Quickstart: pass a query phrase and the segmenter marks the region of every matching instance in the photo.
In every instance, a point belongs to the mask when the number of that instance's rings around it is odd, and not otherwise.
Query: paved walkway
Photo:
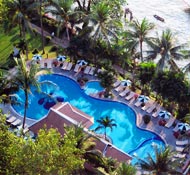
[[[68,47],[70,42],[66,39],[68,38],[63,37],[63,39],[61,39],[57,37],[53,36],[55,37],[52,38],[50,33],[44,30],[44,37],[50,37],[51,38],[51,42],[54,43],[54,44],[64,48],[67,48]],[[30,23],[31,26],[34,30],[35,28],[35,31],[41,35],[41,28],[36,25],[32,23]]]

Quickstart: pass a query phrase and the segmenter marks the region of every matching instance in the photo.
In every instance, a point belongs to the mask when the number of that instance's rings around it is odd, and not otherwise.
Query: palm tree
[[[111,18],[112,10],[109,5],[108,5],[104,2],[100,2],[93,6],[91,15],[90,13],[88,17],[89,18],[86,18],[89,23],[93,23],[93,30],[91,33],[91,35],[94,40],[95,41],[100,40],[104,41],[110,46],[112,41],[115,40],[117,41],[118,39],[116,32],[120,27],[121,29],[122,25],[118,19],[116,20],[115,18]]]
[[[38,92],[40,89],[40,84],[37,80],[37,77],[40,75],[47,73],[47,71],[45,70],[40,70],[39,72],[39,67],[35,64],[31,64],[29,68],[26,66],[26,62],[25,62],[24,58],[21,57],[21,59],[15,59],[16,63],[16,73],[17,74],[13,75],[13,78],[20,88],[24,90],[25,97],[24,112],[24,116],[22,126],[23,130],[24,129],[26,118],[26,114],[28,106],[28,96],[30,92],[31,94],[31,85],[37,88]]]
[[[161,71],[165,70],[166,67],[170,66],[169,68],[172,70],[176,71],[180,71],[180,70],[174,60],[178,60],[186,58],[182,51],[182,49],[185,45],[186,44],[175,46],[174,45],[174,37],[170,29],[166,29],[168,30],[163,31],[161,37],[154,38],[152,41],[148,41],[148,45],[150,46],[152,50],[148,51],[147,50],[148,58],[149,59],[155,59],[159,55],[161,56],[160,60],[159,60],[157,65],[157,69]]]
[[[113,128],[114,127],[118,126],[114,123],[116,121],[114,119],[110,119],[107,115],[105,118],[102,117],[96,121],[100,124],[99,125],[95,130],[96,131],[103,129],[104,129],[105,140],[107,138],[106,133],[106,129],[109,128],[110,128],[112,132]]]
[[[131,48],[132,50],[136,50],[136,49],[139,45],[140,55],[141,60],[143,63],[143,44],[144,40],[146,43],[150,38],[147,36],[150,31],[154,28],[154,24],[153,23],[149,23],[147,19],[145,18],[144,18],[141,23],[137,20],[134,20],[130,25],[132,28],[133,29],[128,31],[128,35],[129,39],[131,38],[132,40],[130,42]]]
[[[133,166],[129,164],[127,164],[123,162],[121,163],[120,163],[118,168],[114,171],[113,175],[132,175],[136,174],[136,168]]]
[[[46,12],[50,12],[55,15],[56,15],[56,18],[58,25],[57,31],[58,30],[57,34],[59,37],[60,29],[61,31],[63,27],[64,28],[66,29],[67,39],[70,40],[70,37],[69,30],[72,30],[73,25],[71,25],[71,20],[74,23],[76,16],[80,18],[80,17],[76,15],[81,14],[83,13],[81,12],[72,10],[71,6],[73,5],[73,0],[62,0],[56,1],[58,0],[52,0],[52,4],[50,4],[56,8],[50,9],[46,9]]]
[[[22,38],[26,45],[26,57],[28,60],[28,49],[26,39],[26,30],[30,31],[31,33],[31,26],[29,22],[29,18],[28,13],[29,15],[30,7],[29,9],[30,4],[29,0],[15,0],[13,1],[6,1],[7,12],[8,20],[9,18],[8,28],[5,28],[10,30],[13,27],[17,25],[19,25],[20,34],[21,40]]]
[[[45,53],[44,48],[44,33],[43,20],[44,6],[46,5],[45,2],[47,1],[43,0],[38,0],[34,1],[31,5],[31,8],[33,11],[35,7],[37,9],[37,13],[39,14],[40,21],[41,35],[42,49],[43,53],[41,54],[44,54]]]
[[[180,165],[179,161],[177,160],[172,160],[172,158],[175,153],[174,151],[173,153],[169,147],[164,148],[160,150],[159,148],[155,147],[155,153],[156,157],[155,158],[149,153],[148,152],[148,156],[145,161],[144,159],[138,158],[140,167],[144,170],[149,170],[147,171],[153,172],[157,175],[162,175],[160,174],[167,173],[167,174],[171,173],[175,174],[176,172],[176,167],[179,167]]]
[[[183,67],[182,70],[185,74],[190,72],[190,63],[189,63]]]

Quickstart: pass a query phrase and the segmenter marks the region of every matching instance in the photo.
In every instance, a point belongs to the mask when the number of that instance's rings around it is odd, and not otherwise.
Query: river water
[[[184,11],[185,9],[189,7],[190,9],[190,0],[127,0],[128,5],[124,6],[131,10],[135,19],[137,19],[140,21],[145,17],[150,21],[148,22],[152,22],[155,24],[155,28],[153,32],[152,31],[152,35],[156,35],[156,33],[160,34],[163,30],[167,28],[171,29],[171,30],[175,37],[177,43],[183,44],[184,43],[190,43],[190,12],[189,14]],[[155,14],[163,18],[164,18],[165,22],[162,22],[158,20],[153,17]],[[188,62],[190,62],[186,60],[184,63],[184,61],[178,62],[178,66],[182,67]]]

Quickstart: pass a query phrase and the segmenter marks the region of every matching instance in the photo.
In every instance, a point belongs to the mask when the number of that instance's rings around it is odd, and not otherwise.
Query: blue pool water
[[[49,75],[40,76],[39,80],[40,82],[45,81],[51,81],[55,84],[49,85],[42,85],[42,92],[48,93],[48,94],[52,93],[55,98],[62,97],[63,99],[87,114],[94,117],[95,124],[89,129],[94,129],[99,125],[95,121],[101,117],[108,116],[116,121],[117,125],[111,133],[110,129],[107,129],[107,135],[111,138],[114,145],[120,149],[127,153],[133,154],[135,152],[131,152],[134,150],[141,155],[141,149],[143,149],[143,155],[145,155],[145,150],[149,152],[151,150],[144,149],[144,145],[138,146],[148,140],[153,143],[155,138],[160,145],[164,145],[163,141],[156,135],[151,132],[146,131],[139,129],[136,125],[136,117],[135,113],[131,108],[124,104],[119,102],[108,101],[96,99],[88,95],[87,94],[96,92],[93,89],[97,91],[102,91],[102,89],[98,82],[91,82],[87,83],[87,87],[90,87],[82,90],[77,83],[73,80],[67,77],[54,74]],[[48,110],[44,108],[45,104],[50,100],[46,98],[48,96],[43,93],[38,93],[33,88],[33,94],[30,94],[29,101],[29,107],[27,111],[27,117],[38,120],[48,112]],[[23,103],[24,95],[23,91],[18,91],[19,101],[23,104],[18,106],[14,106],[15,110],[23,116],[24,111],[24,107]],[[39,104],[39,100],[44,98],[43,102]],[[102,131],[98,133],[103,133]],[[137,151],[135,149],[138,147]]]
[[[103,91],[104,89],[100,84],[98,81],[90,81],[92,82],[87,82],[84,89],[86,94],[90,95],[97,94],[99,92]]]

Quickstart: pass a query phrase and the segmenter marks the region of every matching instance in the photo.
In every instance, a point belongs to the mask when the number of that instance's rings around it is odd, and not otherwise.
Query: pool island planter
[[[143,120],[145,124],[148,124],[150,122],[151,118],[151,116],[146,114],[146,115],[143,116]]]

